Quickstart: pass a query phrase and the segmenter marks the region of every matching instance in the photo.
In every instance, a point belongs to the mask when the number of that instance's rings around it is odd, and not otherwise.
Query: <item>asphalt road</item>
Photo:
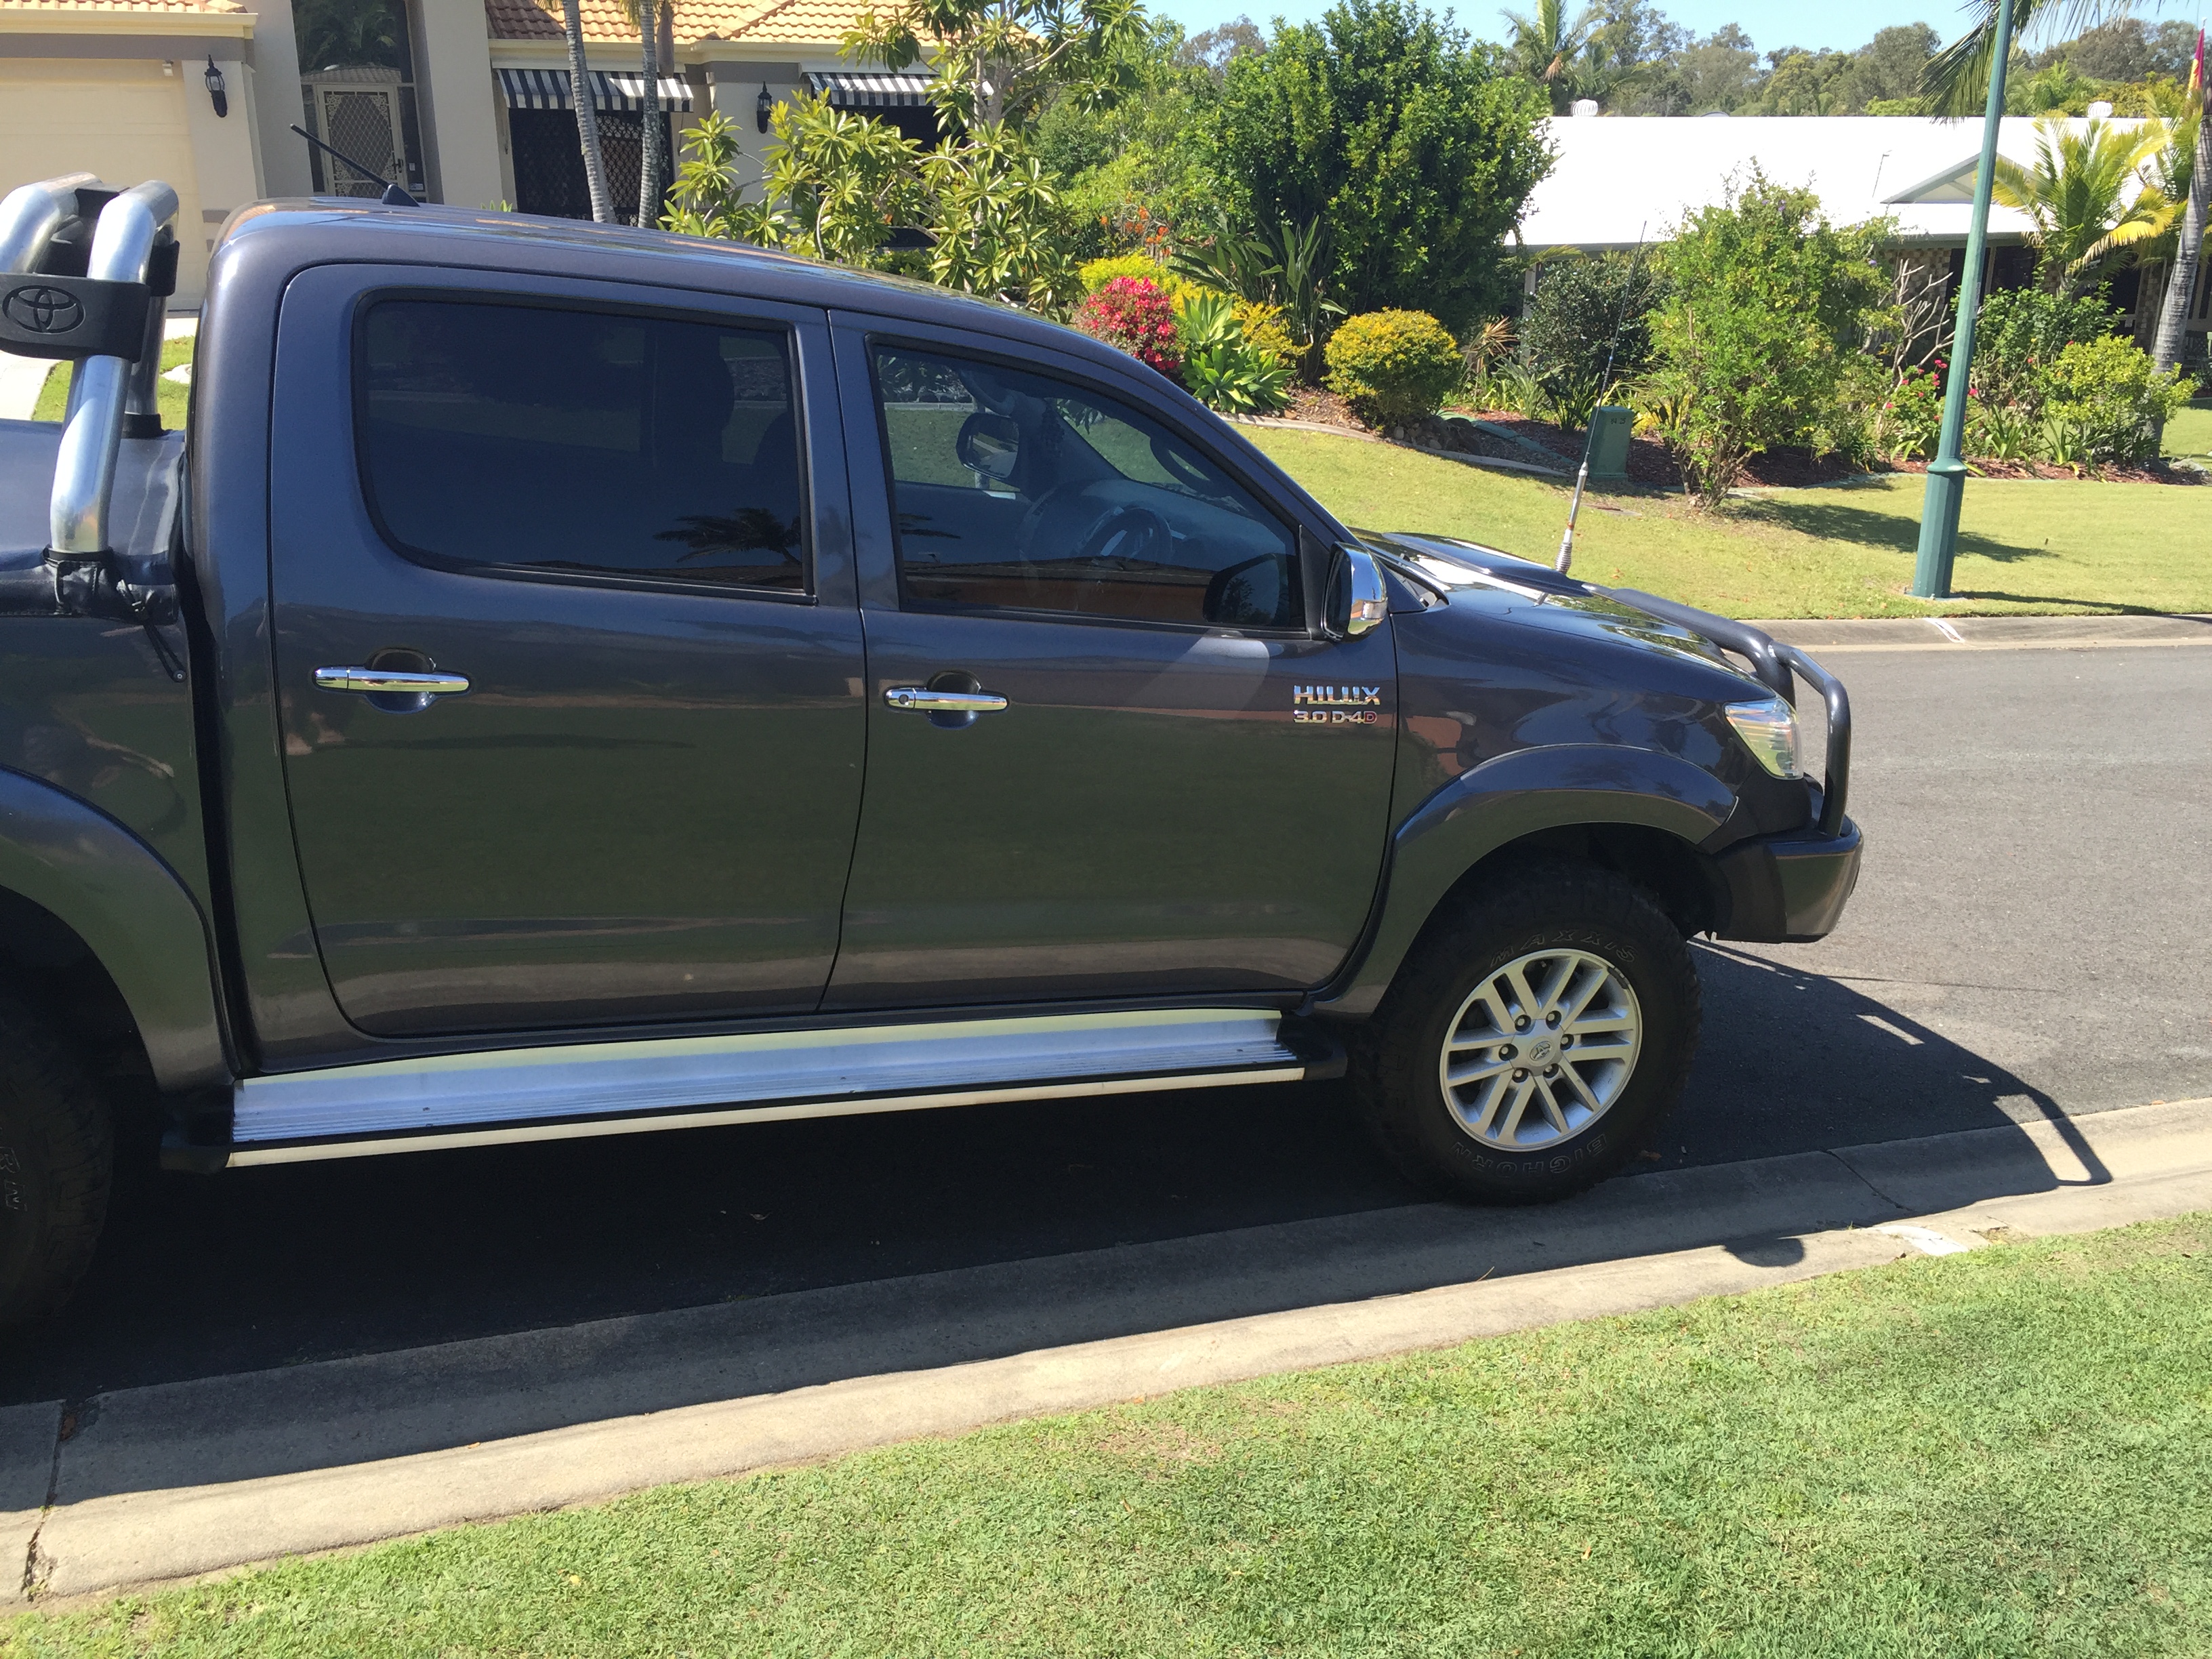
[[[82,1397],[112,1389],[1136,1243],[1188,1238],[1237,1227],[1391,1209],[1416,1200],[1364,1145],[1334,1085],[945,1111],[137,1180],[127,1193],[90,1278],[63,1320],[0,1358],[0,1401]],[[1869,836],[1863,878],[1842,928],[1817,947],[1702,946],[1707,1035],[1685,1103],[1641,1170],[1721,1162],[2212,1094],[2212,645],[2151,648],[1838,653],[1829,660],[1851,685],[1858,728],[1852,810]]]

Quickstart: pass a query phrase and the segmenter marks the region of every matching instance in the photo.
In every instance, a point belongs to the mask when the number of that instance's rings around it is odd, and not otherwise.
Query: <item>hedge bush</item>
[[[1126,279],[1149,283],[1173,300],[1179,300],[1194,285],[1170,270],[1164,264],[1144,252],[1139,252],[1091,259],[1079,265],[1078,276],[1086,295],[1099,292],[1113,281]]]
[[[1663,295],[1664,284],[1655,261],[1631,253],[1557,259],[1542,267],[1519,328],[1528,368],[1547,402],[1548,413],[1563,429],[1581,428],[1617,383],[1632,380],[1644,372],[1652,357],[1651,313]]]
[[[2145,463],[2156,459],[2163,425],[2188,400],[2193,387],[2178,369],[2159,373],[2149,356],[2128,339],[2106,335],[2094,340],[2065,343],[2051,366],[2043,409],[2047,458],[2060,464]]]
[[[1423,312],[1384,309],[1349,318],[1331,335],[1325,349],[1328,387],[1346,398],[1357,417],[1371,427],[1389,428],[1407,424],[1434,414],[1461,382],[1465,365],[1457,343],[1435,317]]]

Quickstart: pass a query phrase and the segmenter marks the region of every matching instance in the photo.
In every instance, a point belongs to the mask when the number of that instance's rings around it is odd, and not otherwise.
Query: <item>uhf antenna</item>
[[[1577,476],[1568,519],[1555,563],[1555,570],[1563,574],[1569,571],[1571,563],[1574,538],[1580,502],[1587,483],[1595,428],[1594,410],[1586,431],[1584,452]],[[1622,300],[1601,383],[1599,395],[1601,398],[1611,384],[1611,373],[1633,289],[1633,281],[1648,228],[1648,221],[1639,227],[1639,236],[1624,286]]]
[[[290,124],[289,130],[372,181],[384,186],[381,199],[384,204],[399,206],[420,206],[420,202],[397,182],[391,180],[295,124]]]

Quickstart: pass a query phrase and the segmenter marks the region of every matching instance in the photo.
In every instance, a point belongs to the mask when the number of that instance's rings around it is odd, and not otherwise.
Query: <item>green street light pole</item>
[[[1912,591],[1915,597],[1938,599],[1949,597],[1966,470],[1960,453],[1984,257],[2001,121],[2004,112],[2006,79],[2015,0],[1999,0],[1994,37],[1994,58],[1968,237],[1958,297],[1957,314],[1937,454],[1929,467]]]

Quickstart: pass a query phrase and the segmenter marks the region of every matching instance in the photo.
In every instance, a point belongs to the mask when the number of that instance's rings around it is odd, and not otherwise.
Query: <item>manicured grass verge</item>
[[[2161,450],[2168,457],[2189,457],[2203,459],[2212,456],[2212,399],[2199,399],[2177,412],[2164,431]]]
[[[59,421],[64,417],[72,368],[69,363],[58,363],[47,376],[31,418],[41,421]],[[189,396],[189,386],[164,378],[157,382],[157,404],[165,427],[178,430],[185,425]],[[197,338],[195,334],[167,339],[163,347],[161,367],[164,372],[191,360]]]
[[[597,1508],[465,1529],[69,1615],[0,1623],[0,1651],[11,1655],[1181,1654],[1882,1656],[2154,1656],[2212,1652],[2212,1216],[2006,1247],[1376,1363],[1187,1394],[854,1456],[820,1468],[652,1492]]]
[[[1729,616],[1765,618],[2014,612],[2193,611],[2212,611],[2212,489],[2149,484],[1970,479],[1966,488],[1952,601],[1938,606],[1908,597],[1925,480],[1904,475],[1822,489],[1791,489],[1734,502],[1719,514],[1698,514],[1676,495],[1652,493],[1587,495],[1577,532],[1577,574],[1592,580],[1651,591]],[[1424,531],[1455,535],[1551,562],[1567,514],[1568,490],[1547,482],[1496,473],[1381,444],[1291,430],[1257,428],[1246,432],[1345,521],[1362,529]]]

